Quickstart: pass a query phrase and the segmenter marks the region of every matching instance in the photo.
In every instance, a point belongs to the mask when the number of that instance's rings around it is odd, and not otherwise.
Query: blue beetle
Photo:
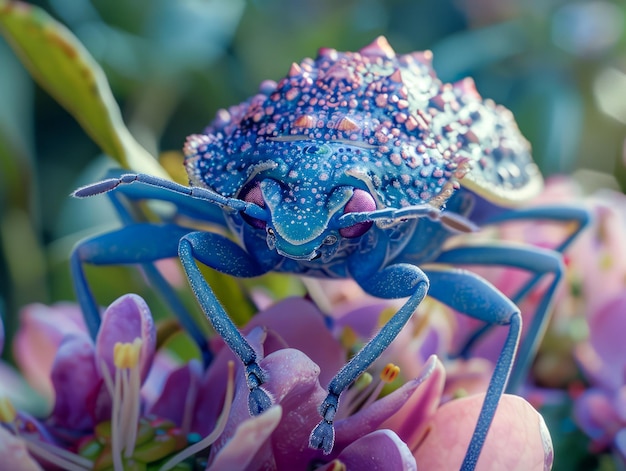
[[[184,147],[185,165],[191,183],[188,187],[144,174],[120,174],[74,191],[76,198],[108,192],[125,224],[124,228],[80,242],[70,258],[76,291],[93,335],[99,327],[99,313],[83,272],[83,264],[142,263],[153,283],[163,292],[190,332],[196,331],[178,301],[151,263],[161,258],[179,256],[192,289],[211,324],[245,366],[251,414],[260,414],[272,405],[263,385],[267,380],[254,351],[224,311],[195,262],[236,277],[253,277],[272,271],[315,277],[352,278],[368,293],[381,298],[409,298],[403,306],[328,384],[328,394],[320,407],[321,422],[310,434],[310,446],[330,453],[334,440],[333,420],[343,391],[377,359],[399,332],[427,294],[457,310],[491,325],[504,325],[510,330],[497,363],[462,469],[474,469],[499,400],[509,380],[520,337],[521,317],[517,304],[545,274],[552,278],[520,350],[509,388],[515,389],[521,382],[545,326],[550,302],[564,271],[560,254],[587,223],[587,213],[582,209],[562,207],[518,208],[542,189],[542,179],[510,111],[480,97],[471,79],[444,85],[433,71],[430,51],[397,56],[383,36],[356,53],[321,49],[317,58],[294,63],[283,80],[262,82],[259,93],[241,104],[221,111],[203,133],[189,136]],[[501,243],[462,245],[446,249],[443,242],[459,232],[470,232],[482,225],[529,218],[576,223],[577,229],[553,251]],[[202,231],[174,223],[136,223],[121,201],[128,200],[156,199],[174,203],[178,214],[213,223],[220,231]],[[535,276],[510,300],[482,278],[455,265],[503,265],[527,270]],[[196,332],[196,341],[207,351],[206,341]],[[236,242],[223,235],[223,228],[235,235]]]

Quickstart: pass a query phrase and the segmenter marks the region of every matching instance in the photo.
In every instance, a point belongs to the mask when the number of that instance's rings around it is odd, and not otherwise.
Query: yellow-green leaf
[[[156,161],[132,136],[122,121],[121,114],[102,69],[75,36],[64,26],[51,17],[43,10],[35,6],[16,1],[0,0],[0,32],[5,36],[35,80],[63,106],[80,124],[105,153],[116,159],[122,166],[159,176],[168,177]]]

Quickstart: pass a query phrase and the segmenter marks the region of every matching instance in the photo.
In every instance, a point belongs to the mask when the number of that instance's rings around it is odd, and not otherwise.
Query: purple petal
[[[178,356],[167,349],[167,340],[156,352],[148,375],[142,384],[141,393],[143,398],[148,405],[154,404],[158,399],[162,392],[166,381],[171,374],[182,366],[181,360]]]
[[[102,318],[102,323],[96,339],[96,351],[97,367],[101,367],[100,362],[105,361],[113,378],[115,370],[113,357],[114,345],[118,342],[131,343],[137,338],[141,338],[143,342],[141,348],[139,359],[142,381],[147,376],[156,347],[156,333],[153,320],[148,306],[142,298],[134,294],[127,294],[114,301],[105,311]]]
[[[368,302],[367,304],[356,307],[345,314],[336,320],[336,326],[340,328],[346,326],[352,328],[360,338],[370,338],[377,329],[380,316],[385,309],[390,307],[391,303],[379,300]]]
[[[204,393],[200,388],[203,372],[201,364],[197,360],[192,360],[171,373],[167,378],[161,394],[157,400],[149,409],[149,413],[174,421],[178,426],[182,426],[182,420],[185,414],[186,406],[189,400],[195,401],[195,394],[202,394]]]
[[[268,392],[283,409],[283,418],[267,441],[273,456],[268,466],[273,465],[280,469],[292,469],[300,463],[310,461],[316,457],[321,457],[321,452],[308,448],[308,443],[310,432],[320,419],[317,408],[326,394],[318,382],[319,367],[300,351],[293,349],[284,349],[271,354],[261,361],[261,366],[268,374],[269,380],[266,384]],[[243,376],[242,368],[238,368],[236,383],[236,392],[228,422],[224,431],[212,449],[212,455],[220,449],[233,438],[238,427],[251,419],[248,409],[248,389]],[[262,469],[265,463],[255,460],[255,465]]]
[[[260,326],[277,333],[289,347],[297,349],[304,353],[321,368],[320,379],[321,384],[326,385],[334,375],[345,363],[345,353],[341,345],[334,337],[326,326],[323,315],[312,303],[301,298],[287,298],[253,317],[244,331],[248,332],[255,327]],[[264,346],[266,355],[278,348],[266,342]]]
[[[100,384],[100,376],[95,363],[94,346],[87,334],[67,337],[59,347],[52,367],[51,378],[55,392],[55,404],[50,420],[51,425],[78,431],[87,431],[93,426],[93,422],[89,400]]]
[[[343,447],[363,436],[381,427],[393,429],[409,446],[418,439],[425,424],[439,404],[445,378],[445,374],[442,363],[433,355],[427,363],[420,377],[408,382],[392,393],[378,400],[368,407],[349,417],[336,422],[336,446]]]
[[[576,400],[574,407],[574,416],[577,423],[584,432],[597,444],[601,447],[607,446],[613,438],[612,434],[623,425],[614,408],[614,405],[609,394],[602,390],[595,388],[591,388],[582,393]]]
[[[312,460],[321,456],[321,452],[309,448],[309,441],[310,433],[321,419],[318,409],[326,395],[326,391],[321,386],[319,382],[319,367],[300,351],[293,349],[286,349],[271,354],[261,362],[261,366],[267,371],[270,379],[266,387],[277,403],[283,407],[283,418],[271,438],[275,459],[279,469],[294,469],[299,463]]]
[[[2,458],[2,465],[3,469],[11,470],[32,471],[42,471],[42,469],[36,461],[32,458],[28,452],[24,441],[11,434],[4,428],[0,426],[0,455]]]
[[[590,361],[583,356],[579,358],[581,364],[594,379],[606,387],[616,390],[625,383],[626,355],[626,344],[623,337],[623,320],[626,309],[626,291],[603,305],[590,319],[590,335],[589,342],[601,363],[596,371],[586,362]]]
[[[384,429],[375,431],[361,438],[348,446],[338,455],[337,459],[341,461],[347,469],[380,471],[395,470],[412,471],[417,469],[416,461],[407,445],[391,430]],[[320,471],[329,471],[334,469],[332,462],[320,469]]]
[[[42,304],[32,304],[25,307],[20,311],[20,325],[13,342],[13,350],[16,361],[24,376],[35,389],[51,399],[54,393],[52,384],[50,380],[50,374],[54,358],[59,345],[66,335],[85,333],[86,330],[80,309],[75,303],[58,303],[51,306],[46,306]]]
[[[194,410],[194,419],[191,430],[203,436],[208,435],[214,428],[218,417],[221,412],[226,390],[226,380],[228,376],[228,362],[232,360],[237,367],[236,386],[240,380],[244,382],[240,360],[236,358],[229,348],[222,348],[214,359],[202,380],[200,389],[204,392],[198,398]],[[263,347],[262,343],[267,335],[261,328],[255,328],[246,338],[254,350],[259,354],[263,352]],[[247,394],[245,400],[245,410],[247,413]],[[236,389],[235,400],[239,389]]]
[[[274,406],[261,415],[248,419],[237,428],[231,440],[224,444],[207,466],[207,471],[233,469],[244,470],[249,469],[276,469],[275,463],[272,467],[271,452],[267,445],[269,437],[274,431],[282,417],[282,407]],[[269,467],[265,468],[260,467],[262,463],[267,463]],[[211,452],[216,449],[213,445]]]

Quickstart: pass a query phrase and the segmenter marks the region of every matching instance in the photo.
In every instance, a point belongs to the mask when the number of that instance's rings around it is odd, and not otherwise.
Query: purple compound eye
[[[265,200],[264,202],[262,191],[260,187],[260,182],[256,182],[243,190],[239,198],[247,202],[252,203],[262,208],[266,207],[265,206]],[[266,222],[260,219],[255,218],[244,213],[241,213],[243,218],[247,223],[253,227],[260,229],[264,229],[266,226]]]
[[[355,189],[351,198],[345,206],[344,209],[344,214],[355,212],[365,212],[374,211],[376,208],[376,204],[372,196],[366,191],[359,189]],[[355,238],[360,236],[369,230],[373,223],[372,221],[368,221],[352,225],[339,230],[341,236],[348,238]]]

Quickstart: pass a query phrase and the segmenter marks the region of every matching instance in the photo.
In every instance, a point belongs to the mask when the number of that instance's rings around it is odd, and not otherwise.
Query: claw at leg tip
[[[256,387],[250,390],[248,401],[249,411],[252,416],[260,415],[267,410],[272,406],[273,402],[267,391],[259,387]]]
[[[332,451],[334,445],[335,435],[334,427],[332,423],[322,420],[311,433],[309,443],[310,448],[317,449],[321,449],[326,456]]]

